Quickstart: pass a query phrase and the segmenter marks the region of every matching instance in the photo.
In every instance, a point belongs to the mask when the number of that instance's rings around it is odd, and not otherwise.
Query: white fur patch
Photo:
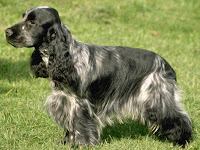
[[[45,63],[46,67],[48,65],[49,59],[48,57],[42,57],[42,59]]]
[[[45,6],[38,6],[40,7],[36,7],[36,9],[49,8],[51,7]]]
[[[41,54],[42,58],[43,62],[44,60],[46,67],[48,64],[49,60],[49,56],[47,55],[47,51],[49,50],[45,49],[40,51],[42,55]]]

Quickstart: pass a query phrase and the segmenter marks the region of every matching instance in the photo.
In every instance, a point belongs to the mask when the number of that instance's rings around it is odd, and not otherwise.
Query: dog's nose
[[[8,28],[8,29],[5,30],[6,35],[8,36],[12,36],[13,35],[13,31],[12,30]]]

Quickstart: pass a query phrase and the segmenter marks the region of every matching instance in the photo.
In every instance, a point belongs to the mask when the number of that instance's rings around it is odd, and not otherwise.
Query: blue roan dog
[[[66,135],[62,143],[70,142],[74,145],[94,145],[99,143],[102,129],[107,123],[112,124],[114,117],[122,121],[125,116],[139,121],[148,126],[151,131],[159,136],[164,136],[178,144],[183,146],[191,140],[191,121],[188,115],[183,108],[180,101],[180,91],[176,84],[176,73],[166,60],[153,52],[145,50],[126,47],[114,46],[100,46],[83,43],[74,39],[68,27],[61,22],[58,12],[54,9],[49,7],[36,7],[24,12],[22,21],[5,30],[7,42],[16,47],[36,47],[31,57],[31,69],[36,77],[50,78],[53,92],[48,97],[45,104],[48,112],[57,123],[66,130]]]

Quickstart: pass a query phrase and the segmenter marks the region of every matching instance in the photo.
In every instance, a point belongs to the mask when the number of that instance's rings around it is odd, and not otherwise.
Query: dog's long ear
[[[66,25],[61,22],[61,27],[62,31],[65,36],[65,42],[68,44],[73,43],[73,37],[70,30],[69,29]]]
[[[47,34],[47,39],[46,39],[49,44],[51,44],[55,45],[56,44],[56,40],[57,32],[58,32],[56,28],[58,27],[53,26],[49,28]]]
[[[48,43],[54,45],[58,44],[62,42],[66,43],[67,45],[71,43],[72,43],[72,41],[73,39],[70,31],[69,28],[62,23],[57,23],[55,24],[51,27],[49,29],[47,33],[47,39]]]

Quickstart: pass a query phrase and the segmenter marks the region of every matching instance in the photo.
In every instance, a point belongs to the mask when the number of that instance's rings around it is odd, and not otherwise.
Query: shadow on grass
[[[109,144],[112,139],[114,139],[129,138],[134,139],[143,136],[147,135],[149,133],[148,128],[144,125],[140,124],[139,122],[133,121],[129,119],[125,123],[119,124],[121,123],[115,123],[114,125],[110,126],[106,126],[103,130],[102,136],[101,137],[102,141],[107,141]]]
[[[9,82],[15,81],[19,79],[29,79],[30,77],[30,72],[31,74],[30,70],[29,65],[29,60],[24,61],[20,61],[14,62],[11,60],[10,61],[6,59],[0,59],[0,80],[7,80]]]
[[[150,136],[153,140],[158,141],[165,143],[173,143],[174,146],[181,146],[176,144],[171,140],[165,137],[161,136],[157,136],[153,135],[151,131],[148,130],[147,126],[140,123],[136,121],[134,121],[130,119],[129,119],[124,123],[115,123],[114,125],[110,126],[109,125],[104,128],[101,137],[102,144],[103,143],[105,142],[110,143],[112,139],[114,139],[119,140],[124,138],[135,139],[142,139],[143,136]]]

